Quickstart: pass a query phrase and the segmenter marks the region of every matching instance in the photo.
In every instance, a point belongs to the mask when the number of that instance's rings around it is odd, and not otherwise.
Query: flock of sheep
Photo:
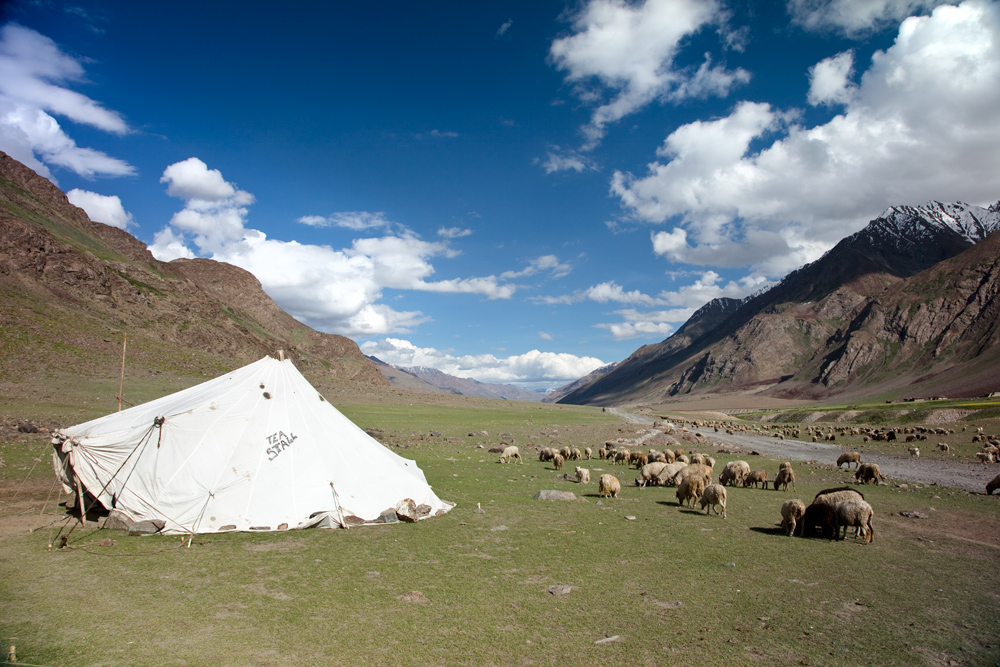
[[[795,473],[790,462],[782,462],[772,480],[765,469],[752,470],[747,461],[739,460],[727,463],[716,480],[714,476],[715,459],[707,454],[685,452],[678,441],[657,430],[651,430],[637,439],[608,441],[597,453],[599,459],[614,465],[632,465],[640,472],[635,479],[636,487],[657,486],[675,487],[677,504],[693,508],[698,504],[707,514],[712,512],[726,519],[727,487],[767,488],[770,480],[773,490],[795,489]],[[846,487],[821,491],[808,507],[800,499],[788,500],[781,507],[781,525],[786,534],[803,536],[820,535],[834,540],[846,537],[848,527],[855,527],[855,535],[868,543],[873,539],[872,509],[859,491]],[[586,461],[594,458],[592,449],[558,448],[542,446],[537,449],[540,462],[551,462],[556,470],[561,470],[566,461]],[[856,463],[856,479],[863,483],[884,479],[876,465],[861,463],[857,452],[846,454],[848,465]],[[614,474],[604,473],[598,480],[599,497],[617,498],[621,490],[621,482]],[[501,451],[500,462],[523,461],[518,447],[510,444]],[[584,484],[590,483],[590,469],[576,466],[572,480]],[[633,447],[670,443],[674,448],[637,450]]]

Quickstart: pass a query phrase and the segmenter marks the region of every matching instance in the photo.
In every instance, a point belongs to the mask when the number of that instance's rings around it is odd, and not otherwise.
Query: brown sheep
[[[750,466],[746,461],[738,460],[727,463],[720,475],[719,481],[722,485],[737,486],[742,486],[746,478],[750,472]]]
[[[599,479],[599,495],[602,497],[610,497],[617,498],[621,487],[620,482],[615,476],[608,474],[603,474]]]
[[[762,469],[751,471],[750,473],[744,481],[743,487],[746,488],[752,486],[756,488],[757,483],[761,484],[763,489],[767,489],[767,471]]]
[[[585,457],[588,461],[592,459],[592,448],[588,447],[584,449],[584,453]]]
[[[878,465],[873,463],[862,463],[856,471],[855,477],[856,481],[866,484],[870,482],[878,484],[881,481],[885,481],[885,477],[881,473]]]
[[[986,491],[987,495],[992,495],[993,491],[1000,488],[1000,474],[998,474],[993,480],[986,484]]]
[[[795,490],[795,475],[794,470],[790,467],[780,469],[774,479],[772,487],[775,490],[779,490],[779,485],[783,490],[787,490],[789,483]]]
[[[845,452],[838,457],[837,462],[837,466],[838,468],[845,463],[847,464],[847,468],[850,469],[850,464],[855,463],[857,468],[860,466],[861,456],[860,452],[854,451],[850,452]]]
[[[805,509],[802,519],[798,523],[797,529],[800,536],[804,537],[808,537],[817,532],[816,527],[822,528],[821,535],[833,541],[835,535],[835,529],[836,513],[834,507],[827,504],[819,504],[813,503]]]
[[[696,475],[685,477],[680,483],[675,494],[679,505],[689,504],[693,508],[695,503],[701,496],[706,486],[706,482],[704,477]]]
[[[556,454],[552,460],[554,464],[554,468],[557,470],[561,470],[563,467],[565,459],[561,454]]]

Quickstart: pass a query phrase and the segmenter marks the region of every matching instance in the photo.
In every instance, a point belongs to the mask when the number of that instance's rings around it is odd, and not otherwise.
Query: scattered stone
[[[926,519],[930,517],[926,514],[915,511],[903,511],[899,513],[902,516],[910,518],[915,518]]]
[[[569,594],[572,590],[572,586],[566,585],[554,585],[548,587],[547,590],[548,593],[554,596],[564,595]]]
[[[343,515],[344,522],[348,527],[353,526],[357,526],[365,524],[366,522],[363,518],[352,515]],[[286,527],[283,529],[287,529],[287,524],[281,524]],[[283,530],[280,525],[278,530]]]
[[[419,517],[417,513],[416,502],[408,498],[399,502],[396,507],[395,510],[397,516],[401,521],[408,522],[416,522]]]
[[[635,521],[636,519],[636,517],[632,515],[627,515],[626,514],[625,519],[631,521]]]
[[[427,603],[431,601],[419,591],[411,591],[397,597],[401,601],[416,603]]]
[[[102,527],[106,529],[129,530],[133,522],[124,514],[117,510],[112,510],[103,522]]]
[[[491,529],[491,532],[500,531],[504,531],[508,530],[508,526],[500,524],[502,525],[500,525],[496,526]]]
[[[424,518],[430,515],[432,508],[429,504],[421,504],[416,507],[416,511],[418,518]]]
[[[614,635],[595,641],[595,645],[600,645],[609,644],[621,640],[620,635]]]
[[[131,524],[128,529],[130,535],[149,535],[159,533],[165,526],[165,521],[158,519],[153,520],[143,521]]]
[[[398,523],[399,521],[395,508],[388,508],[381,513],[376,522],[385,524]]]
[[[553,500],[574,501],[578,499],[576,495],[571,492],[552,490],[539,490],[532,498],[536,500]]]

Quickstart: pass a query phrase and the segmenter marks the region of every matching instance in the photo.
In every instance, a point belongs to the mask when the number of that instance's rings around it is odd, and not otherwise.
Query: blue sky
[[[0,148],[53,180],[96,220],[126,228],[161,258],[212,257],[251,270],[281,307],[317,329],[350,336],[368,353],[400,365],[424,365],[483,381],[552,389],[667,336],[711,297],[744,297],[818,256],[891,205],[959,200],[984,205],[1000,200],[1000,6],[985,0],[950,4],[928,0],[791,0],[780,2],[701,0],[585,0],[581,2],[469,2],[241,3],[16,2],[4,4],[0,34]]]

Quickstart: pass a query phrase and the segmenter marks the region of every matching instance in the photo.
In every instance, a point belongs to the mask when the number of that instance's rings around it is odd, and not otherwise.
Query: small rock
[[[408,522],[416,522],[419,517],[417,513],[417,508],[416,503],[412,499],[406,498],[398,503],[395,509],[396,515],[401,521]]]
[[[602,645],[611,643],[622,640],[619,635],[615,635],[608,637],[595,641],[595,645]]]
[[[570,492],[551,490],[540,490],[532,498],[536,500],[556,500],[573,501],[577,500],[577,496],[574,493]]]
[[[554,596],[564,595],[569,594],[572,590],[572,586],[566,585],[554,585],[548,587],[547,590],[548,593]]]
[[[626,514],[625,519],[631,521],[635,521],[636,519],[636,517],[631,515],[627,515]]]
[[[491,531],[505,531],[509,528],[505,525],[499,525],[492,528]]]
[[[930,517],[926,514],[914,511],[903,511],[899,513],[902,516],[910,518],[915,518],[926,519]]]

